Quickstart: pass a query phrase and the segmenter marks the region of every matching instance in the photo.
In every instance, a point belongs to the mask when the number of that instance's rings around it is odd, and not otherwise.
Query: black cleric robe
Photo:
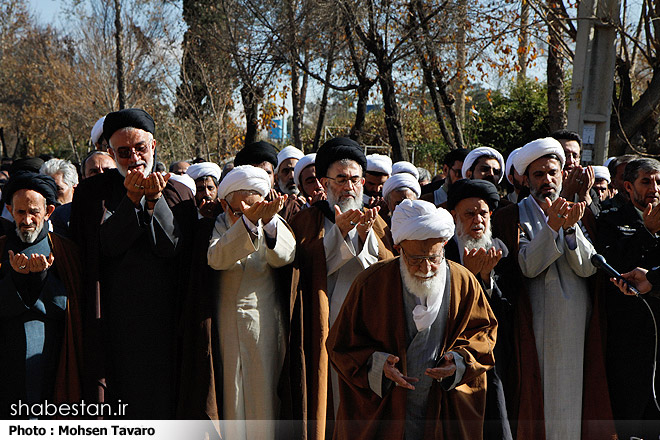
[[[123,177],[116,169],[85,180],[77,187],[73,200],[70,224],[71,235],[81,248],[84,271],[83,285],[85,349],[89,352],[85,378],[95,391],[87,397],[97,401],[127,403],[125,417],[133,419],[168,419],[174,416],[177,381],[177,326],[189,271],[191,234],[196,215],[193,196],[187,186],[170,180],[151,214],[142,206],[137,208],[126,196]]]

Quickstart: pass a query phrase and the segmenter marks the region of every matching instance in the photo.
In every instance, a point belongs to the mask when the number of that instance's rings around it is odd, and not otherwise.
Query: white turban
[[[309,166],[315,164],[316,153],[310,153],[301,158],[297,163],[294,169],[294,179],[295,183],[300,190],[302,186],[300,180],[300,176],[303,170]]]
[[[219,181],[222,173],[220,168],[217,164],[210,162],[203,162],[190,165],[186,170],[186,174],[190,176],[194,180],[204,177],[209,176],[215,177],[214,178]]]
[[[194,196],[195,194],[196,196],[196,187],[195,182],[189,175],[185,174],[180,175],[172,173],[170,175],[170,179],[181,183],[185,185],[189,188],[190,188]]]
[[[260,195],[264,196],[270,191],[271,187],[270,177],[266,171],[260,168],[249,165],[241,165],[233,168],[222,181],[218,188],[218,199],[224,199],[230,193],[241,190],[252,190],[257,191]]]
[[[489,147],[479,147],[469,152],[464,161],[462,167],[462,174],[463,178],[467,178],[467,172],[477,160],[480,156],[490,156],[495,157],[498,161],[500,165],[502,172],[499,177],[498,183],[501,182],[503,175],[505,172],[505,163],[503,157],[499,151]]]
[[[419,172],[415,166],[411,163],[406,161],[400,161],[393,164],[392,169],[392,174],[407,173],[414,175],[415,179],[419,179]]]
[[[391,176],[384,184],[382,190],[383,197],[385,198],[393,191],[404,187],[409,189],[415,193],[417,198],[419,198],[421,194],[421,189],[419,184],[417,180],[411,174],[407,173],[399,173]]]
[[[367,171],[380,173],[388,175],[392,175],[392,159],[388,156],[377,154],[373,154],[366,156],[367,162]]]
[[[607,158],[603,165],[606,167],[608,167],[611,162],[617,158],[614,156],[612,157]]]
[[[436,208],[434,204],[421,200],[414,200],[405,199],[395,209],[391,219],[391,230],[394,243],[397,244],[405,240],[424,240],[432,238],[443,238],[449,240],[454,234],[454,222],[453,218],[449,212],[443,208]]]
[[[551,137],[547,137],[532,141],[522,147],[513,159],[513,164],[516,170],[520,175],[524,174],[530,164],[536,160],[546,155],[553,154],[557,155],[560,160],[560,167],[563,169],[565,161],[565,156],[563,148],[559,141]]]
[[[96,122],[93,127],[91,131],[91,135],[90,139],[93,145],[100,141],[99,140],[101,136],[103,133],[103,128],[105,117],[106,116],[104,116],[99,119]]]
[[[293,146],[287,146],[280,151],[277,155],[277,166],[275,172],[277,173],[282,162],[288,159],[294,158],[299,160],[304,156],[303,152]]]
[[[507,158],[505,167],[504,172],[507,178],[507,181],[512,185],[514,185],[512,179],[509,174],[511,167],[513,163],[513,159],[517,153],[523,147],[520,147],[515,149],[509,154]]]
[[[593,166],[594,173],[595,175],[595,179],[604,179],[609,183],[607,184],[611,183],[611,177],[609,169],[605,166]]]

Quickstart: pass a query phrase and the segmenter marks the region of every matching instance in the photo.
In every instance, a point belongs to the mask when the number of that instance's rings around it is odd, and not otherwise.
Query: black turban
[[[10,178],[2,190],[2,196],[4,203],[11,206],[14,193],[20,190],[25,189],[33,190],[43,195],[48,205],[57,205],[57,187],[55,181],[51,176],[30,171],[24,170],[20,170],[10,176]]]
[[[234,166],[247,165],[254,165],[259,164],[265,161],[270,162],[273,166],[274,171],[277,166],[278,161],[277,158],[277,150],[272,144],[263,141],[259,141],[246,146],[237,153],[234,160]]]
[[[44,162],[41,158],[35,157],[31,158],[22,158],[14,161],[11,166],[9,170],[10,176],[15,173],[22,170],[31,171],[39,174],[40,169]]]
[[[130,127],[144,130],[152,134],[155,132],[155,124],[153,119],[144,109],[132,108],[112,112],[106,115],[103,125],[103,137],[108,141],[113,134],[117,131],[124,128]]]
[[[496,188],[494,184],[488,181],[479,179],[463,179],[456,182],[450,187],[447,200],[447,210],[453,210],[460,201],[467,198],[476,197],[485,200],[491,211],[495,210],[497,208],[500,198]]]
[[[355,160],[362,168],[363,174],[367,167],[367,159],[362,149],[357,142],[349,138],[341,137],[337,137],[327,141],[318,149],[315,161],[316,175],[318,178],[327,177],[328,168],[335,162],[345,159]]]

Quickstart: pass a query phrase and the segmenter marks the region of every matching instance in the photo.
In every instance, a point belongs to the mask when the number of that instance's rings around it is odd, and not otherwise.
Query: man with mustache
[[[483,418],[486,401],[486,373],[493,365],[497,323],[483,292],[474,276],[463,267],[444,258],[444,247],[454,231],[453,219],[447,211],[422,200],[404,200],[395,208],[392,218],[392,234],[401,257],[375,264],[358,275],[350,290],[336,323],[331,330],[328,342],[330,360],[340,376],[340,403],[334,439],[481,439],[483,432]]]
[[[0,350],[2,357],[0,364],[0,414],[2,418],[17,417],[10,414],[11,405],[21,402],[30,405],[44,402],[71,403],[81,400],[81,334],[78,301],[81,275],[77,252],[72,242],[49,231],[49,218],[55,208],[58,187],[52,177],[28,171],[18,171],[12,175],[3,191],[3,197],[14,219],[15,228],[0,238],[0,335]]]
[[[597,330],[587,329],[596,310],[585,279],[597,271],[589,259],[596,252],[577,224],[585,211],[586,202],[571,204],[559,196],[562,188],[562,170],[565,159],[562,145],[554,138],[543,138],[528,143],[513,157],[513,164],[531,193],[517,204],[499,210],[493,217],[494,234],[505,242],[510,254],[498,264],[503,278],[498,284],[509,298],[513,298],[515,347],[513,363],[516,367],[507,385],[510,420],[518,420],[514,430],[514,438],[540,438],[553,439],[582,438],[583,433],[599,430],[594,438],[606,438],[614,428],[605,422],[596,425],[588,420],[610,420],[606,386],[602,381],[602,357],[592,362],[588,355],[593,344],[601,342]]]
[[[211,162],[203,162],[191,165],[186,171],[186,174],[194,180],[196,189],[195,198],[199,218],[206,218],[215,219],[221,211],[221,207],[218,198],[218,187],[221,175],[220,167],[216,164]]]
[[[658,388],[658,377],[653,384],[655,343],[653,319],[644,303],[634,296],[622,295],[611,283],[605,283],[603,289],[607,314],[607,326],[608,330],[606,352],[608,381],[615,420],[620,421],[617,426],[620,438],[637,437],[650,438],[658,432],[660,413],[657,409],[651,392],[652,386]],[[627,163],[623,176],[623,185],[630,199],[622,206],[604,210],[598,219],[598,237],[597,248],[611,266],[621,273],[630,271],[636,267],[652,268],[660,265],[660,161],[650,158],[637,158]],[[657,320],[660,315],[660,298],[647,296],[647,301]],[[621,357],[635,358],[634,371]]]
[[[294,278],[297,282],[293,288],[295,293],[291,333],[291,385],[302,384],[302,389],[293,389],[293,419],[303,419],[301,403],[307,401],[306,415],[309,439],[323,439],[332,435],[331,423],[326,426],[326,421],[334,419],[339,402],[337,374],[331,380],[325,343],[329,329],[335,321],[350,286],[357,274],[377,261],[393,256],[391,250],[386,246],[387,226],[378,214],[378,208],[363,209],[362,201],[364,178],[367,162],[361,147],[353,140],[341,137],[329,140],[319,148],[315,161],[315,172],[326,192],[327,201],[322,200],[296,214],[291,221],[297,244]]]
[[[195,213],[194,199],[189,188],[153,170],[156,152],[155,123],[149,114],[141,109],[126,109],[106,114],[102,136],[110,142],[108,151],[115,161],[117,168],[82,181],[76,189],[72,206],[70,231],[81,250],[84,265],[83,292],[85,309],[83,315],[85,319],[87,385],[95,392],[85,398],[105,402],[121,402],[127,404],[125,416],[134,419],[167,419],[174,416],[176,383],[177,324],[179,320],[179,307],[189,274],[189,249]]]
[[[301,158],[296,164],[294,171],[294,179],[298,188],[300,189],[300,194],[306,201],[306,202],[301,209],[307,208],[321,200],[326,200],[326,194],[316,175],[315,161],[316,159],[316,153],[310,153]]]
[[[294,178],[294,173],[295,167],[298,162],[304,155],[302,151],[292,146],[287,146],[280,151],[277,155],[277,164],[275,171],[277,178],[277,187],[281,194],[286,194],[292,199],[300,193],[300,189],[297,185]]]

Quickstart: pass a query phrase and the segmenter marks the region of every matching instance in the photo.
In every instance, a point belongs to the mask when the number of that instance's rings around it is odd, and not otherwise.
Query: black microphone
[[[637,296],[639,296],[640,292],[628,282],[628,281],[621,277],[621,274],[608,264],[603,256],[599,254],[594,254],[590,259],[591,263],[595,266],[605,271],[614,278],[623,280],[628,287],[628,289],[632,292]]]

